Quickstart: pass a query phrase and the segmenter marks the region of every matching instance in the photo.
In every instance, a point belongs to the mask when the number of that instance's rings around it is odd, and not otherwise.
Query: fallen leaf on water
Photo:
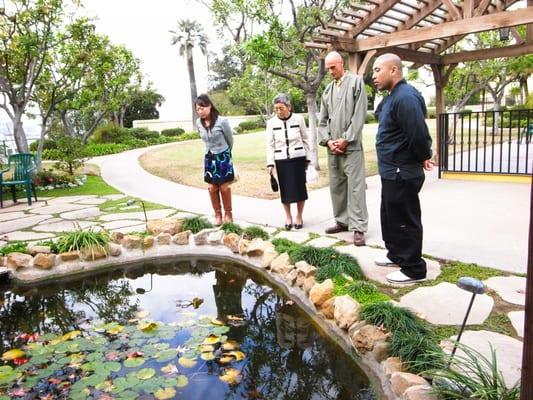
[[[239,345],[236,341],[232,340],[229,340],[222,344],[222,349],[226,351],[230,351],[239,349],[240,346]]]
[[[220,337],[216,335],[209,335],[209,336],[205,338],[203,344],[215,344],[219,342],[220,341]]]
[[[25,352],[19,349],[13,349],[3,353],[1,360],[8,361],[13,360],[19,358],[21,358],[25,356]]]
[[[157,323],[153,322],[147,322],[139,325],[139,329],[145,332],[150,331],[151,331],[157,328]]]
[[[182,366],[186,368],[193,368],[196,364],[196,360],[184,357],[180,357],[178,360],[178,363]]]
[[[173,398],[176,394],[176,390],[172,388],[164,388],[157,390],[154,394],[155,398],[159,400],[164,400]]]
[[[219,376],[220,380],[221,380],[229,384],[234,384],[238,383],[241,379],[240,371],[236,369],[232,368],[226,368],[228,369],[224,370],[223,374]]]
[[[171,363],[170,363],[165,366],[161,368],[161,371],[166,374],[177,374],[179,371],[176,365]]]
[[[193,306],[193,308],[197,309],[204,301],[202,298],[194,297],[191,302]]]
[[[75,338],[80,335],[81,335],[81,331],[77,330],[75,330],[70,332],[69,332],[61,336],[60,340],[63,341],[71,340]]]
[[[240,361],[244,359],[245,358],[245,354],[243,352],[239,351],[233,351],[229,352],[225,355],[232,356],[238,361]]]

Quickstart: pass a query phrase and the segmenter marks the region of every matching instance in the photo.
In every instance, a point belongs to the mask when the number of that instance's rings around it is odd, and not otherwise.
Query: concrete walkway
[[[424,228],[424,253],[441,258],[459,260],[518,273],[526,273],[529,214],[529,185],[521,184],[443,180],[438,180],[436,170],[427,174],[421,197]],[[100,165],[103,180],[126,194],[194,213],[211,215],[212,211],[206,190],[180,185],[151,175],[139,166],[138,159],[147,149],[137,149],[118,154],[94,158],[91,162]],[[268,226],[282,226],[285,220],[279,200],[268,200],[234,196],[234,216],[236,220]],[[329,190],[325,188],[310,192],[304,213],[304,231],[323,234],[324,229],[333,223]],[[366,244],[383,247],[379,222],[380,180],[378,176],[367,177],[367,199],[370,218]],[[351,240],[350,233],[335,235],[340,239]]]

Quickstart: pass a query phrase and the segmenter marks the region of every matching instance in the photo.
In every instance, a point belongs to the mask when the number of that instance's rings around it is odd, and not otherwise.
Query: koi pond
[[[161,399],[212,400],[227,399],[302,400],[306,399],[367,400],[376,398],[365,375],[342,349],[319,333],[310,319],[293,303],[259,277],[239,265],[214,261],[178,260],[136,265],[91,277],[42,285],[0,287],[0,352],[2,359],[0,370],[0,399]]]

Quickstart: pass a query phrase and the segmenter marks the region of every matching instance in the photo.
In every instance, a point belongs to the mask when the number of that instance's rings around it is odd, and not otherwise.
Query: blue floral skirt
[[[204,159],[204,180],[206,183],[217,184],[217,185],[234,180],[234,171],[231,153],[229,149],[228,149],[218,154],[214,154],[210,152],[206,153]]]

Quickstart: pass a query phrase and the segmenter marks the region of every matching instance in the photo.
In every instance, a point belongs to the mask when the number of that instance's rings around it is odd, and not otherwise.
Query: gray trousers
[[[334,217],[337,222],[347,226],[350,231],[366,232],[368,225],[368,216],[365,191],[366,189],[364,159],[364,154],[362,150],[354,150],[348,148],[344,155],[332,155],[328,150],[329,183]]]

